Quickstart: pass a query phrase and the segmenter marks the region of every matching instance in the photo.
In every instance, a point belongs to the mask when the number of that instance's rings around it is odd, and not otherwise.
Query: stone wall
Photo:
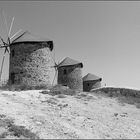
[[[83,86],[82,75],[82,70],[80,65],[76,65],[74,66],[59,67],[58,70],[58,84],[65,85],[72,89],[73,89],[81,91],[83,90]],[[66,74],[64,74],[64,70],[66,70]]]
[[[100,80],[96,80],[92,81],[84,81],[83,84],[83,91],[89,91],[93,89],[95,89],[101,87],[101,83]]]
[[[50,50],[47,43],[32,43],[28,42],[26,43],[17,43],[10,46],[10,58],[9,77],[9,83],[12,84],[24,84],[28,85],[33,86],[47,85],[50,84],[49,77],[50,67],[48,67],[49,64],[51,59],[50,54]],[[12,78],[11,76],[13,72],[14,74],[14,83],[12,83]]]
[[[109,94],[111,96],[119,96],[119,95],[128,97],[128,96],[140,98],[140,90],[129,89],[125,88],[121,88],[107,87],[102,87],[104,88],[100,88],[96,90],[91,90],[94,92],[98,93],[102,93],[102,92],[106,94]]]

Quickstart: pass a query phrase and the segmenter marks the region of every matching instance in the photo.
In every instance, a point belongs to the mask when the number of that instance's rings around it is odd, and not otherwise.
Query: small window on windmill
[[[66,69],[65,68],[63,74],[66,75],[67,73]]]
[[[11,73],[11,81],[13,85],[15,82],[15,73],[13,73],[15,72]]]
[[[11,53],[13,58],[15,55],[15,50],[13,49]]]
[[[48,44],[51,50],[53,49],[53,42],[52,41],[48,41]]]
[[[21,71],[20,74],[23,74],[23,71]]]

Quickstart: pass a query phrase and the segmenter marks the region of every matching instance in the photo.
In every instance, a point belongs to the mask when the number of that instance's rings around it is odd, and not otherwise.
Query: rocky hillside
[[[17,91],[7,91],[1,90],[0,93],[0,138],[38,138],[42,139],[43,138],[47,139],[52,138],[79,139],[90,138],[94,139],[94,138],[107,139],[109,138],[116,139],[140,138],[140,98],[132,96],[126,96],[117,92],[112,92],[108,90],[99,89],[90,93],[82,92],[78,93],[65,90],[65,92],[60,91],[54,92],[45,91],[39,90]]]

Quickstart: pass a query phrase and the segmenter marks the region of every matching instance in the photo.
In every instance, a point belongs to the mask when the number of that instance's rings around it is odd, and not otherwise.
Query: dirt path
[[[41,138],[59,138],[59,139],[63,138],[67,138],[71,139],[76,138],[85,138],[83,139],[90,138],[99,138],[103,139],[110,138],[140,138],[140,109],[137,109],[135,106],[126,104],[124,105],[119,104],[117,100],[113,98],[98,96],[94,93],[87,96],[83,92],[78,96],[65,96],[65,98],[58,98],[58,96],[54,96],[38,93],[41,91],[27,91],[17,92],[1,91],[0,98],[0,111],[1,113],[13,118],[15,120],[15,124],[24,126],[37,134]]]

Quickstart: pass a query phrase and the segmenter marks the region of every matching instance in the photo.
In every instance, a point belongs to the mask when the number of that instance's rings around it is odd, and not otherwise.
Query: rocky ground
[[[96,138],[105,139],[122,139],[135,138],[140,139],[140,109],[133,104],[129,104],[121,102],[115,97],[111,97],[105,96],[101,94],[97,94],[93,92],[91,93],[82,92],[72,96],[68,95],[57,95],[53,96],[48,94],[42,94],[40,90],[30,90],[28,91],[19,91],[21,92],[13,91],[15,92],[9,91],[0,91],[0,117],[6,116],[6,118],[12,119],[15,126],[24,126],[26,129],[35,134],[41,139],[45,138],[46,139],[56,138],[59,139],[87,139],[92,138],[92,139]],[[19,135],[14,135],[14,133],[6,133],[6,135],[3,135],[4,133],[9,131],[8,127],[2,125],[0,121],[0,137],[9,138],[26,138],[26,136]]]

